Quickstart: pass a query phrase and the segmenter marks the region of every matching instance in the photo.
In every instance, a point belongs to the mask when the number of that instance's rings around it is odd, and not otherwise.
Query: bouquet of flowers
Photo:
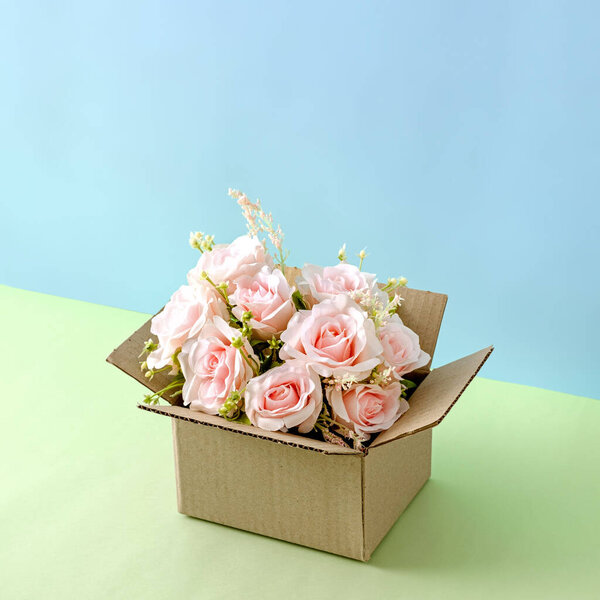
[[[402,323],[397,311],[401,303],[400,289],[407,284],[405,278],[391,278],[379,285],[375,275],[362,271],[365,251],[358,253],[359,266],[348,263],[345,243],[338,253],[338,265],[323,267],[307,264],[301,270],[285,265],[290,252],[283,251],[283,231],[263,209],[259,200],[253,203],[241,191],[229,190],[229,195],[238,201],[247,222],[248,233],[227,244],[214,244],[214,237],[200,232],[190,234],[190,245],[202,253],[196,266],[187,274],[187,285],[182,285],[152,321],[151,332],[158,340],[150,339],[144,344],[142,368],[147,378],[166,370],[173,376],[166,388],[145,397],[145,403],[156,404],[162,396],[181,396],[185,407],[249,424],[270,431],[296,430],[300,434],[321,436],[326,442],[362,448],[372,435],[387,429],[409,409],[408,394],[416,385],[404,376],[430,362],[430,356],[420,349],[418,336]],[[274,258],[267,252],[267,238],[273,248]]]

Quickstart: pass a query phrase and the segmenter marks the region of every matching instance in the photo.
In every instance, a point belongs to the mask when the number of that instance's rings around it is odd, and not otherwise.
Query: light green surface
[[[366,564],[183,516],[176,512],[170,420],[134,408],[143,391],[141,386],[103,361],[110,350],[148,317],[140,314],[0,286],[1,349],[4,408],[1,421],[0,556],[0,596],[4,598],[269,598],[444,598],[598,598],[600,585],[600,401],[477,378],[434,436],[433,476]]]

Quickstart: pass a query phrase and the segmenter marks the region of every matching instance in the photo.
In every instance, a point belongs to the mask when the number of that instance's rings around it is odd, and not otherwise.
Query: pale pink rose
[[[189,339],[197,335],[205,324],[207,320],[217,315],[228,319],[228,310],[223,298],[217,290],[205,281],[192,286],[181,286],[173,295],[162,311],[152,319],[151,331],[158,339],[159,347],[148,355],[147,364],[149,369],[158,369],[173,363],[172,356]]]
[[[306,263],[297,282],[301,292],[310,305],[333,297],[339,294],[347,294],[352,295],[358,292],[381,294],[376,284],[376,275],[360,271],[356,266],[346,263],[341,263],[334,266],[322,267]]]
[[[303,361],[292,360],[270,370],[263,374],[250,380],[245,390],[245,411],[252,424],[263,429],[271,431],[284,431],[297,426],[300,433],[308,433],[313,427],[322,409],[322,390],[319,376]]]
[[[250,324],[252,328],[253,337],[263,340],[270,340],[274,335],[277,339],[281,332],[285,330],[290,319],[296,311],[292,298],[294,288],[290,287],[281,270],[264,266],[259,272],[252,276],[242,276],[236,280],[236,290],[231,297],[231,301],[234,305],[233,313],[240,321],[244,312],[249,311],[253,314]]]
[[[231,327],[220,316],[216,316],[203,327],[198,337],[185,343],[179,356],[179,360],[185,380],[182,393],[184,404],[192,409],[216,415],[231,391],[242,389],[253,375],[252,370],[242,356],[240,350],[231,345],[232,338],[240,336],[240,331]],[[243,349],[256,360],[249,343],[245,339]]]
[[[280,357],[285,360],[294,359],[303,359],[310,363],[317,372],[324,377],[352,375],[358,380],[367,377],[373,368],[381,362],[382,347],[377,337],[373,323],[362,309],[347,295],[341,294],[317,304],[310,310],[299,311],[291,319],[286,330],[282,333],[281,340],[285,343],[280,351]]]
[[[394,382],[385,387],[372,384],[357,384],[346,390],[338,390],[333,387],[329,387],[326,392],[328,400],[332,408],[335,419],[356,433],[367,435],[389,429],[394,422],[405,412],[410,408],[408,402],[401,397],[402,388],[399,382]]]
[[[223,244],[215,245],[212,251],[203,253],[196,266],[188,274],[188,283],[200,281],[202,272],[206,271],[214,283],[218,284],[227,281],[229,282],[229,293],[234,292],[237,278],[245,275],[250,276],[254,275],[265,265],[273,266],[272,259],[258,238],[245,235],[237,238],[230,244]]]
[[[394,314],[388,322],[378,329],[378,333],[383,349],[383,356],[387,364],[393,369],[393,373],[396,377],[401,378],[405,375],[415,370],[428,364],[431,357],[420,348],[418,335],[408,327],[404,325],[398,315]]]

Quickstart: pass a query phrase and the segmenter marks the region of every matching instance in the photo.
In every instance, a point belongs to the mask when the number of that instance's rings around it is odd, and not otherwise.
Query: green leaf
[[[292,299],[297,310],[304,310],[308,309],[308,306],[303,297],[301,293],[297,290],[292,294]]]
[[[241,321],[240,321],[232,315],[230,315],[229,325],[232,327],[239,329],[243,326],[242,325]]]
[[[261,366],[261,372],[263,373],[267,371],[272,368],[273,364],[273,361],[275,352],[273,350],[265,359],[262,363]]]
[[[256,353],[259,353],[268,348],[269,346],[268,342],[266,342],[262,340],[253,340],[250,342],[252,346]]]
[[[251,423],[249,419],[245,413],[243,413],[234,421],[244,424],[251,425]]]

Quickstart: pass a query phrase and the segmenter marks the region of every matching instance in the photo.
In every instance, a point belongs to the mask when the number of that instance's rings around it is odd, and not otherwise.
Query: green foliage
[[[144,344],[142,351],[138,357],[139,358],[140,358],[146,354],[150,353],[158,348],[158,343],[154,342],[152,338],[149,338]]]
[[[235,390],[231,391],[223,405],[218,411],[220,415],[227,420],[236,421],[241,415],[243,408],[243,401],[242,392]]]
[[[295,306],[297,310],[304,310],[308,309],[308,305],[304,299],[301,293],[297,290],[292,294],[292,299]]]
[[[158,404],[160,399],[165,399],[165,395],[173,399],[182,394],[182,390],[185,380],[182,374],[178,373],[170,383],[160,390],[152,394],[145,395],[143,402],[149,405],[154,405]]]

